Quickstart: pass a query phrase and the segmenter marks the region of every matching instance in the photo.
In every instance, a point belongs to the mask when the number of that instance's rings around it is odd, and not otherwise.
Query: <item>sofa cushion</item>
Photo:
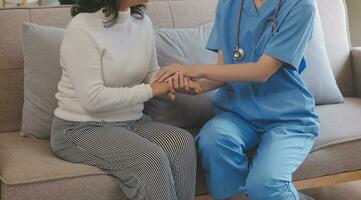
[[[77,176],[98,175],[107,173],[97,168],[85,165],[69,163],[57,158],[50,148],[49,140],[41,140],[34,138],[28,138],[20,136],[17,132],[12,132],[10,133],[6,133],[0,134],[0,177],[3,182],[10,185],[18,184],[22,184],[42,181],[67,178]]]
[[[317,9],[312,37],[305,55],[308,67],[304,71],[301,75],[305,82],[307,86],[314,96],[317,105],[326,104],[331,104],[340,103],[343,101],[343,97],[336,83],[335,76],[334,76],[326,49],[322,27],[319,13]]]
[[[85,199],[89,200],[108,199],[123,199],[123,193],[115,189],[120,188],[117,183],[116,179],[96,167],[72,163],[64,161],[57,157],[51,150],[50,145],[48,140],[44,140],[33,138],[22,137],[18,132],[4,133],[0,135],[0,179],[4,186],[1,186],[2,194],[1,198],[5,200],[7,196],[12,199],[19,197],[14,199],[25,199],[20,197],[31,195],[31,199],[50,199],[45,197],[52,195],[60,198],[62,194],[66,192],[69,197],[72,195],[79,198],[62,198],[63,199]],[[205,192],[203,181],[197,181],[197,194],[204,194]],[[100,197],[101,194],[115,195],[118,198],[105,198],[109,196]],[[201,168],[198,168],[198,175],[200,175]],[[204,180],[200,176],[199,180]],[[79,190],[84,191],[79,194]]]
[[[198,64],[217,63],[217,55],[214,53],[205,49],[205,46],[210,32],[212,28],[212,23],[208,23],[194,28],[180,29],[160,29],[155,31],[156,46],[157,52],[158,62],[161,67],[171,64],[177,63],[186,64]],[[145,104],[145,108],[144,112],[149,115],[155,120],[164,123],[183,128],[189,128],[200,127],[213,116],[213,112],[212,108],[211,99],[215,91],[212,91],[207,93],[195,96],[183,94],[176,94],[176,101],[171,101],[166,97],[155,97]]]
[[[321,131],[320,136],[316,142],[313,151],[315,151],[328,146],[355,140],[357,139],[361,139],[361,125],[360,121],[361,117],[361,99],[357,98],[345,98],[345,102],[343,104],[327,105],[317,106],[316,111],[320,117],[321,123]]]
[[[46,27],[28,23],[24,23],[23,28],[23,44],[24,66],[24,102],[22,116],[21,133],[27,136],[31,136],[39,138],[48,139],[51,127],[51,123],[54,116],[53,112],[57,106],[57,102],[54,96],[57,91],[57,85],[61,76],[61,68],[59,60],[60,48],[64,33],[64,29],[50,27]]]
[[[100,176],[86,176],[63,179],[51,180],[47,181],[24,184],[14,185],[10,185],[3,183],[1,185],[1,200],[73,200],[123,200],[127,199],[124,193],[120,190],[118,185],[115,179],[109,176],[102,175]]]
[[[58,196],[65,191],[72,187],[77,188],[81,188],[82,194],[78,199],[97,199],[97,195],[93,191],[100,192],[91,188],[99,181],[101,192],[114,194],[117,186],[114,178],[107,175],[101,170],[94,167],[78,164],[68,163],[56,157],[51,151],[48,140],[43,140],[21,137],[17,132],[9,133],[0,134],[0,178],[3,183],[2,189],[2,193],[9,196],[16,195],[20,192],[38,197],[49,195],[46,191],[52,191],[54,196]],[[316,111],[320,114],[322,126],[321,134],[312,152],[294,175],[294,179],[298,180],[332,174],[361,169],[361,157],[358,155],[361,150],[361,124],[356,120],[361,118],[361,99],[353,98],[345,98],[345,103],[336,105],[318,106]],[[205,186],[202,171],[200,165],[198,166],[197,194],[205,194]],[[199,129],[194,129],[190,132],[197,134]],[[88,198],[89,194],[94,194],[94,198]],[[32,199],[47,199],[45,198],[29,198]],[[31,192],[36,190],[38,194]],[[113,182],[106,178],[111,178]],[[103,186],[103,182],[107,187]]]

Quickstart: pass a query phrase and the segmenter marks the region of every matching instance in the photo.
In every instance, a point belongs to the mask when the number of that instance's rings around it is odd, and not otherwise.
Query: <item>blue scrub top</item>
[[[282,0],[280,10],[277,17],[277,24],[276,31],[272,33],[272,23],[268,23],[264,29],[258,42],[254,52],[253,62],[257,62],[260,57],[264,54],[276,58],[285,64],[264,83],[254,82],[238,82],[226,83],[223,87],[219,89],[213,100],[213,103],[218,111],[226,111],[235,113],[253,125],[260,131],[265,131],[273,126],[281,124],[305,127],[305,131],[315,132],[317,135],[319,128],[319,120],[317,115],[314,110],[315,106],[314,98],[307,88],[300,75],[306,66],[306,62],[304,56],[307,46],[312,34],[315,11],[315,6],[313,0]],[[219,0],[216,11],[216,16],[215,23],[207,44],[207,49],[214,51],[222,50],[225,64],[236,64],[232,56],[236,45],[237,25],[241,2],[241,0]],[[256,8],[253,0],[245,0],[244,5],[240,29],[240,46],[245,50],[245,57],[240,63],[250,63],[252,60],[251,55],[259,32],[265,19],[273,15],[276,6],[277,0],[267,0],[258,11]]]

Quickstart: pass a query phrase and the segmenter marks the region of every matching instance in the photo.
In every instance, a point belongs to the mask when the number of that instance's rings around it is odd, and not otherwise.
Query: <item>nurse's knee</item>
[[[216,148],[219,147],[219,143],[221,139],[221,133],[219,130],[219,125],[212,121],[210,121],[204,125],[201,130],[196,139],[197,144],[200,152],[209,153],[213,153],[211,152],[216,151]]]
[[[231,131],[225,129],[222,125],[222,123],[218,123],[217,119],[210,121],[204,125],[196,139],[197,144],[199,150],[201,154],[208,154],[219,153],[223,150],[229,149],[229,146],[242,145],[240,144],[233,144],[236,142],[232,139],[232,133],[228,133]]]
[[[272,196],[276,196],[280,194],[284,191],[288,190],[290,182],[290,181],[281,180],[278,176],[273,173],[272,170],[267,169],[267,166],[264,167],[266,168],[261,171],[259,169],[258,171],[252,170],[250,171],[246,181],[246,186],[250,199],[267,199],[267,198]]]

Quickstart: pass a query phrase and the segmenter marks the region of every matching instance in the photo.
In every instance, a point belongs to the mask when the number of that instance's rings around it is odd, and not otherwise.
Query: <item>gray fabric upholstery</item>
[[[312,37],[305,55],[307,63],[307,67],[301,75],[305,82],[307,86],[310,90],[314,96],[317,105],[324,104],[340,103],[343,101],[343,97],[337,85],[330,63],[325,46],[325,44],[321,22],[318,10],[316,12],[314,27]]]
[[[361,97],[361,78],[360,80],[361,74],[361,47],[356,47],[352,49],[352,55],[353,69],[353,73],[354,87],[355,93],[357,97]]]
[[[300,180],[317,177],[336,174],[353,171],[360,170],[361,162],[360,156],[361,146],[361,140],[357,139],[343,143],[340,143],[323,148],[316,151],[312,153],[307,157],[305,161],[293,175],[294,180]]]
[[[49,139],[50,135],[51,123],[54,116],[53,112],[57,106],[57,102],[55,98],[55,94],[57,91],[57,85],[61,76],[61,68],[59,60],[60,48],[64,33],[64,29],[50,27],[46,27],[28,23],[25,23],[23,27],[23,41],[24,69],[24,103],[22,115],[22,121],[21,132],[23,135],[28,136],[45,139]]]
[[[357,98],[346,98],[344,104],[329,105],[317,106],[315,111],[319,114],[321,122],[321,135],[318,139],[315,144],[314,150],[326,147],[327,146],[339,143],[348,142],[346,141],[357,139],[361,139],[361,122],[360,124],[361,116],[361,99]]]
[[[89,200],[107,200],[126,199],[124,193],[119,189],[118,185],[112,177],[104,175],[100,176],[89,176],[55,180],[50,181],[38,182],[29,184],[13,185],[9,185],[2,183],[1,188],[2,192],[1,197],[2,200],[16,200],[14,199],[23,200],[29,199],[40,200],[76,200],[80,199]]]
[[[344,96],[354,96],[351,67],[350,50],[350,38],[347,15],[345,0],[316,0],[320,13],[322,23],[322,27],[324,32],[326,47],[332,68],[334,73],[339,87]]]

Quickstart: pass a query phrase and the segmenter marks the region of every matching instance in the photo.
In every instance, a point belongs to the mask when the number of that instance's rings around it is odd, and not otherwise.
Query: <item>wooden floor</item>
[[[301,192],[308,195],[316,200],[361,200],[361,181],[354,181],[356,182],[351,182],[337,185],[313,189],[310,189],[302,191]],[[208,196],[200,196],[202,197],[197,197],[196,200],[213,200]]]

